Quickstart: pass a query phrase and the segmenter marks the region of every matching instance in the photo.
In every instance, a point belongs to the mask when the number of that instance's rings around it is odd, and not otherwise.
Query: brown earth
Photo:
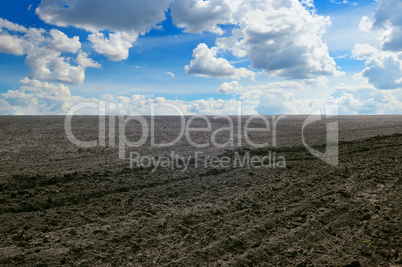
[[[233,159],[235,155],[266,156],[271,152],[286,159],[286,168],[196,168],[194,161],[186,171],[179,168],[169,169],[129,168],[129,160],[119,160],[116,147],[79,148],[69,142],[65,136],[62,117],[0,117],[0,266],[24,265],[29,266],[87,265],[106,266],[206,266],[402,266],[402,116],[341,117],[332,119],[338,120],[340,128],[339,165],[334,167],[312,156],[301,144],[300,127],[305,117],[295,116],[278,125],[278,147],[255,149],[244,146],[233,148],[207,148],[202,150],[205,156],[226,156]],[[81,139],[92,140],[97,136],[97,117],[79,117],[74,122],[74,130]],[[158,142],[170,141],[177,128],[178,118],[160,118],[158,129],[163,129],[157,136]],[[308,143],[322,151],[325,138],[325,124],[317,124],[306,130]],[[155,150],[148,144],[134,151],[147,155],[168,155],[172,148]],[[173,147],[178,154],[191,155],[195,150],[184,141]],[[193,137],[200,142],[209,138],[208,134]],[[131,125],[132,138],[142,134]],[[266,136],[254,134],[253,139],[262,141]],[[219,128],[224,124],[214,123],[213,128]]]

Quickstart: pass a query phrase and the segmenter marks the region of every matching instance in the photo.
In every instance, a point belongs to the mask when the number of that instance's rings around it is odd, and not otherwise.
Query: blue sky
[[[236,114],[236,101],[243,101],[243,114],[307,114],[333,100],[338,100],[340,114],[402,114],[402,27],[399,12],[402,1],[390,0],[375,1],[299,0],[232,0],[157,0],[150,3],[144,0],[133,1],[81,0],[40,0],[0,1],[0,114],[65,114],[71,107],[80,102],[105,100],[117,105],[115,112],[123,114],[149,114],[151,103],[173,103],[189,114]]]

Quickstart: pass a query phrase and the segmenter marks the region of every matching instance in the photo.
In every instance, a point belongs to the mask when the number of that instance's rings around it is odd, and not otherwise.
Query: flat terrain
[[[402,116],[352,116],[330,118],[340,124],[339,165],[334,167],[314,157],[302,146],[301,129],[305,116],[290,116],[278,123],[275,148],[272,134],[253,132],[250,138],[256,142],[272,142],[268,148],[251,148],[235,133],[234,138],[242,140],[242,146],[236,147],[195,149],[183,139],[172,148],[156,149],[148,142],[139,148],[126,150],[126,160],[118,159],[118,147],[79,148],[68,140],[64,131],[64,117],[0,117],[0,266],[24,265],[29,266],[87,265],[106,266],[206,266],[402,266]],[[286,168],[204,168],[191,163],[186,171],[179,168],[158,169],[152,173],[151,168],[129,168],[129,151],[151,156],[168,155],[172,151],[185,156],[200,151],[205,156],[224,156],[233,159],[235,155],[266,156],[271,152],[286,159]],[[98,135],[97,117],[78,117],[73,119],[73,132],[81,140],[96,140]],[[157,143],[169,142],[177,135],[180,120],[175,117],[157,117]],[[305,128],[306,142],[322,152],[326,136],[325,123],[318,123]],[[126,135],[134,141],[142,136],[137,126],[133,124],[127,127]],[[210,134],[197,132],[191,138],[200,143],[211,139]],[[211,128],[218,129],[226,125],[224,121],[216,121]],[[229,139],[226,132],[216,137],[223,143]],[[250,127],[261,127],[261,123],[255,122]],[[240,123],[235,119],[234,128]]]

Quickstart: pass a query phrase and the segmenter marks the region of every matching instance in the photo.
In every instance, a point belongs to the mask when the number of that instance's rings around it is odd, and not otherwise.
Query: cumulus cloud
[[[254,0],[248,1],[242,0],[230,1],[230,9],[226,0],[202,1],[194,0],[175,8],[181,11],[174,13],[174,20],[188,31],[195,32],[210,31],[219,33],[219,24],[236,24],[238,28],[233,29],[231,36],[216,39],[216,44],[219,50],[230,51],[239,58],[248,57],[253,68],[263,70],[270,76],[281,76],[287,78],[306,79],[321,75],[337,75],[341,74],[336,68],[336,63],[329,55],[328,48],[321,38],[330,23],[330,18],[314,14],[314,6],[312,1],[284,0]],[[224,12],[228,15],[219,21],[215,18],[214,13]],[[197,10],[194,16],[193,9]]]
[[[292,91],[297,91],[305,89],[306,85],[293,81],[274,82],[263,85],[251,86],[245,87],[241,86],[238,81],[233,81],[231,82],[226,82],[222,83],[218,89],[217,88],[218,92],[225,94],[229,94],[240,95],[240,99],[257,99],[265,93],[267,92]]]
[[[11,33],[13,32],[22,33],[27,33],[28,29],[24,27],[4,19],[0,18],[0,53],[4,53],[16,55],[20,56],[26,53],[25,49],[28,44],[26,40],[17,35]]]
[[[175,24],[186,32],[201,33],[206,31],[218,34],[224,33],[222,25],[230,24],[235,27],[228,36],[216,39],[214,47],[210,48],[205,44],[199,44],[193,51],[193,58],[185,70],[190,75],[238,80],[242,78],[254,79],[255,73],[248,69],[235,67],[221,55],[228,51],[241,60],[249,60],[253,69],[264,70],[266,74],[291,79],[305,79],[299,82],[286,81],[257,86],[242,87],[238,81],[224,82],[217,90],[222,93],[236,95],[232,100],[201,99],[192,101],[171,100],[147,95],[119,96],[105,95],[100,98],[116,103],[116,112],[122,114],[148,114],[151,103],[173,103],[179,105],[188,114],[233,114],[237,113],[236,98],[247,102],[247,113],[278,114],[306,113],[313,100],[299,97],[309,82],[325,80],[324,76],[339,75],[335,62],[329,55],[327,46],[321,39],[330,23],[330,18],[315,14],[313,0],[186,0],[175,0],[170,10]],[[31,69],[29,76],[21,81],[21,87],[3,94],[0,100],[0,114],[62,114],[78,101],[99,100],[73,96],[68,88],[61,84],[56,85],[46,82],[59,82],[79,85],[85,80],[85,68],[101,68],[100,64],[93,60],[83,51],[78,37],[70,37],[58,30],[29,29],[0,18],[0,52],[21,56],[26,54],[26,63]],[[137,1],[118,0],[113,2],[105,0],[42,0],[36,12],[45,22],[64,27],[71,26],[84,29],[90,32],[88,38],[96,52],[104,55],[113,62],[128,59],[130,49],[139,36],[154,28],[165,19],[165,12],[173,0]],[[402,25],[399,13],[401,2],[394,0],[382,0],[372,22],[365,16],[360,23],[360,29],[366,31],[383,29],[384,33],[379,48],[364,44],[356,44],[352,52],[352,58],[366,61],[365,69],[360,73],[371,84],[355,88],[339,85],[332,93],[330,99],[340,99],[344,114],[401,113],[401,97],[396,97],[396,91],[401,95],[402,81]],[[393,92],[375,89],[394,89]],[[165,73],[174,77],[173,73]]]
[[[263,94],[265,93],[257,89],[251,89],[249,90],[243,90],[240,94],[239,99],[242,100],[260,100],[261,96],[265,95]]]
[[[293,81],[282,81],[280,82],[276,82],[268,83],[264,85],[250,86],[242,93],[242,98],[250,94],[258,96],[259,102],[256,111],[260,114],[270,115],[275,114],[302,114],[311,112],[310,103],[313,101],[308,99],[303,99],[303,100],[296,96],[296,92],[302,91],[308,87],[308,85]]]
[[[352,58],[359,60],[366,60],[364,70],[360,74],[364,77],[368,79],[368,81],[378,89],[393,89],[402,88],[402,52],[397,52],[383,51],[379,49],[368,44],[356,44],[352,52]]]
[[[360,30],[375,32],[382,34],[380,38],[381,44],[380,48],[367,44],[356,44],[352,52],[352,58],[360,60],[366,60],[365,64],[365,68],[360,74],[368,79],[368,81],[378,89],[395,89],[402,88],[402,20],[400,14],[400,9],[402,9],[402,2],[398,0],[381,0],[379,6],[374,15],[374,22],[371,22],[367,17],[363,17],[360,24]]]
[[[296,99],[294,93],[288,91],[282,90],[271,90],[264,93],[261,98],[259,104],[256,109],[259,114],[266,115],[294,114],[301,113],[301,107],[304,103],[301,101]]]
[[[300,79],[310,78],[320,75],[332,75],[337,74],[335,61],[329,55],[327,45],[322,42],[321,38],[330,23],[329,17],[325,17],[312,14],[297,0],[290,0],[276,1],[266,0],[261,2],[255,1],[245,1],[241,6],[237,15],[242,29],[242,36],[244,40],[244,47],[252,64],[252,67],[266,71],[269,75]]]
[[[308,86],[297,82],[291,81],[272,82],[264,85],[260,85],[243,87],[236,81],[222,83],[218,90],[220,93],[231,94],[238,97],[238,99],[247,103],[250,114],[263,114],[267,115],[278,114],[292,114],[305,113],[310,111],[309,105],[313,100],[300,100],[295,93],[305,89]]]
[[[6,29],[10,31],[25,33],[28,32],[28,29],[23,26],[13,23],[5,19],[0,18],[0,28]]]
[[[29,78],[45,81],[56,82],[60,82],[72,84],[82,84],[85,78],[85,69],[89,67],[100,67],[100,64],[95,62],[82,53],[77,56],[76,61],[79,65],[71,65],[71,57],[62,56],[62,53],[69,53],[76,54],[81,48],[81,44],[77,35],[71,38],[59,30],[53,29],[48,32],[42,29],[30,28],[29,29],[10,22],[6,20],[0,20],[0,26],[2,30],[0,33],[0,53],[8,53],[21,56],[26,55],[25,63],[31,70],[29,74]]]
[[[81,66],[74,66],[69,63],[69,58],[61,57],[61,53],[52,50],[45,47],[37,48],[28,54],[25,62],[31,70],[29,74],[29,78],[34,79],[45,81],[56,82],[60,82],[72,84],[82,84],[85,78],[85,68]]]
[[[88,36],[88,40],[92,42],[94,50],[99,53],[107,57],[112,61],[119,61],[127,59],[129,55],[129,50],[132,46],[132,43],[136,41],[137,37],[137,34],[117,33],[110,33],[108,38],[105,37],[103,33],[97,33],[92,34]]]
[[[373,24],[370,19],[366,16],[364,16],[363,18],[362,16],[359,26],[359,30],[363,31],[364,32],[368,32],[372,29],[373,25]]]
[[[233,99],[229,100],[215,99],[200,99],[191,101],[171,100],[161,97],[154,97],[150,95],[115,96],[107,93],[98,98],[88,98],[72,95],[70,89],[62,84],[54,84],[26,78],[21,81],[21,88],[3,93],[0,98],[0,114],[28,115],[33,114],[66,114],[71,107],[82,102],[97,102],[103,99],[107,104],[113,103],[116,109],[106,110],[107,114],[135,114],[150,115],[152,104],[173,104],[182,110],[185,115],[198,114],[210,115],[227,114],[237,114],[240,99],[241,103],[242,114],[298,114],[302,113],[309,114],[313,111],[312,104],[315,100],[297,97],[295,91],[291,92],[280,88],[279,82],[260,86],[241,87],[239,91],[239,100]],[[330,98],[322,100],[322,104],[336,99],[340,101],[340,114],[402,114],[402,90],[386,91],[376,90],[373,86],[366,84],[351,87],[340,83],[332,92]],[[156,110],[156,114],[178,115],[177,111],[168,107],[161,107]],[[96,110],[85,109],[79,114],[97,114]]]
[[[357,60],[366,60],[370,58],[372,58],[379,53],[379,50],[375,47],[372,46],[368,44],[356,44],[354,47],[353,51],[352,49],[352,58],[356,59]]]
[[[321,37],[330,23],[329,17],[315,15],[313,1],[283,0],[247,0],[211,0],[207,1],[199,0],[175,0],[171,7],[171,14],[175,24],[188,32],[199,33],[207,31],[219,34],[224,33],[220,25],[237,25],[238,29],[233,29],[232,36],[218,39],[216,43],[219,50],[230,51],[237,57],[248,57],[253,68],[265,70],[268,75],[300,79],[311,78],[318,75],[335,75],[340,73],[336,70],[335,62],[329,55],[327,45],[322,42]],[[173,0],[139,1],[131,1],[119,0],[111,2],[107,0],[66,0],[62,2],[58,0],[43,0],[36,11],[40,18],[48,23],[64,27],[72,26],[92,32],[88,39],[92,42],[94,50],[106,56],[111,60],[115,61],[127,59],[129,51],[139,34],[144,34],[165,19],[165,12]],[[216,77],[206,71],[199,76],[210,77]],[[103,30],[110,30],[109,37],[104,36]],[[243,69],[242,76],[251,75]],[[233,73],[224,75],[233,78]],[[221,62],[229,72],[227,64]]]
[[[382,52],[367,60],[365,64],[365,68],[362,73],[364,77],[368,78],[369,82],[374,85],[378,89],[393,89],[402,88],[402,53],[392,53]]]
[[[0,98],[0,114],[3,115],[9,115],[11,114],[20,115],[22,114],[17,114],[14,112],[9,112],[13,110],[13,107],[11,106],[10,105],[6,100]]]
[[[218,92],[226,94],[232,94],[240,92],[243,88],[239,83],[238,81],[233,81],[231,82],[226,82],[222,83],[218,89]]]
[[[247,57],[247,52],[245,49],[245,44],[246,40],[243,37],[243,33],[241,29],[234,29],[232,30],[232,34],[230,37],[220,38],[216,39],[216,44],[219,49],[226,51],[230,51],[235,57],[239,58],[243,58]]]
[[[84,98],[76,97],[72,97],[69,88],[68,88],[62,84],[56,85],[26,78],[21,81],[21,87],[17,90],[10,90],[6,93],[2,94],[2,100],[8,104],[8,108],[2,111],[5,114],[19,115],[30,114],[59,114],[66,110],[68,106],[72,105],[75,101],[77,103]]]
[[[97,52],[107,57],[112,61],[118,61],[128,59],[129,51],[139,34],[144,34],[153,28],[158,28],[157,24],[165,19],[165,12],[169,6],[172,0],[155,0],[151,1],[143,0],[134,1],[120,0],[111,1],[107,0],[66,0],[61,2],[58,0],[43,0],[36,11],[40,18],[47,23],[63,27],[73,26],[74,27],[84,29],[92,33],[88,38]],[[107,37],[102,33],[100,33],[105,30],[109,31],[109,37]]]
[[[155,0],[151,1],[143,0],[130,1],[124,0],[117,0],[113,1],[107,0],[66,0],[62,1],[56,0],[42,0],[36,11],[40,18],[47,23],[63,27],[72,26],[84,29],[91,32],[96,32],[104,30],[108,30],[116,32],[127,32],[144,33],[156,26],[157,23],[165,20],[165,12],[169,6],[171,0]]]
[[[172,5],[171,10],[171,14],[175,24],[181,28],[185,28],[185,32],[200,33],[207,31],[221,35],[224,31],[217,24],[230,24],[234,22],[231,16],[230,2],[219,0],[211,0],[207,1],[199,0],[176,0]]]
[[[384,50],[393,51],[402,51],[402,28],[401,26],[395,27],[396,26],[391,26],[387,31],[386,30],[382,39],[382,47]]]
[[[107,105],[113,103],[115,108],[112,110],[106,109],[107,114],[111,114],[134,115],[138,114],[145,115],[150,115],[152,104],[172,104],[179,108],[185,115],[199,114],[210,115],[233,114],[237,114],[238,110],[238,102],[233,99],[229,100],[213,99],[201,99],[190,101],[174,100],[170,100],[163,97],[154,97],[150,95],[115,96],[110,94],[105,94],[97,98],[89,98],[72,95],[70,89],[62,84],[55,84],[27,78],[20,81],[21,87],[16,90],[10,90],[0,96],[0,114],[23,115],[63,115],[67,113],[70,108],[77,104],[85,102],[90,102],[97,103],[101,100],[106,101]],[[254,107],[258,104],[252,101],[243,101],[242,109],[245,114],[255,114]],[[173,115],[179,115],[176,110],[166,106],[156,107],[156,114]],[[85,109],[78,114],[94,115],[98,114],[97,110]]]
[[[34,48],[27,52],[26,63],[31,69],[29,76],[32,79],[37,79],[45,81],[49,81],[62,82],[72,84],[82,84],[85,78],[85,68],[82,66],[71,66],[69,58],[63,57],[62,58],[61,53],[66,52],[75,53],[82,47],[78,37],[69,38],[63,33],[54,29],[49,32],[50,37],[46,40],[49,44],[44,46],[41,44],[35,44]]]
[[[399,90],[390,91],[378,90],[373,86],[366,84],[362,84],[353,86],[349,86],[344,84],[340,84],[334,88],[331,94],[329,101],[335,99],[339,99],[339,114],[343,115],[358,114],[402,114],[402,99],[398,99],[395,93]]]
[[[236,80],[229,83],[225,82],[218,88],[219,93],[232,94],[242,101],[245,101],[247,106],[248,114],[262,114],[266,115],[279,114],[293,114],[308,113],[312,111],[310,106],[316,101],[312,99],[302,99],[296,95],[296,94],[301,92],[310,87],[310,85],[303,83],[292,81],[287,81],[273,82],[262,85],[256,85],[244,87],[240,85]]]
[[[221,78],[236,79],[245,78],[254,80],[254,72],[251,71],[244,68],[236,68],[229,63],[226,59],[216,57],[219,50],[215,47],[209,49],[207,45],[201,42],[193,52],[193,56],[194,58],[189,65],[185,66],[186,73],[190,75],[196,75],[196,76],[209,78],[214,77]]]
[[[0,36],[0,53],[5,53],[20,56],[25,54],[26,40],[22,39],[17,36],[13,36],[9,34],[5,33],[1,33]]]
[[[327,111],[331,114],[349,115],[354,114],[365,114],[369,115],[378,114],[402,114],[402,90],[384,91],[386,90],[378,90],[372,85],[365,83],[351,86],[344,84],[340,84],[335,87],[328,98],[324,99],[318,99],[302,98],[294,92],[290,92],[282,89],[269,89],[259,88],[263,92],[256,110],[259,114],[311,114],[315,109],[320,108],[336,100],[337,105],[337,110]]]
[[[384,36],[382,41],[382,45],[383,49],[391,51],[402,51],[402,21],[400,13],[400,10],[402,10],[402,2],[398,0],[381,0],[380,5],[378,9],[375,13],[373,26],[379,28],[386,28],[387,30]]]
[[[62,32],[58,30],[52,29],[49,33],[51,37],[51,49],[52,49],[59,52],[66,52],[75,53],[81,48],[81,44],[78,36],[74,36],[73,38],[69,38],[67,35]]]
[[[2,94],[0,100],[0,114],[25,115],[63,115],[67,113],[70,108],[77,104],[85,102],[90,102],[97,103],[101,100],[106,101],[107,104],[113,103],[115,108],[112,110],[106,109],[107,114],[137,115],[135,114],[148,115],[151,113],[151,108],[152,104],[163,104],[156,109],[156,114],[173,115],[180,115],[175,109],[163,105],[164,104],[172,104],[179,108],[185,115],[199,114],[208,115],[237,114],[238,110],[238,102],[234,100],[208,99],[202,99],[190,101],[170,100],[163,97],[154,97],[150,95],[114,96],[107,93],[99,98],[87,98],[72,95],[69,88],[62,84],[56,85],[55,84],[43,83],[37,80],[24,79],[21,83],[21,87],[17,90],[10,90],[6,93]],[[249,109],[250,103],[245,101],[243,105],[243,111],[249,114],[254,114],[253,106]],[[98,114],[96,110],[84,109],[78,114],[94,115]]]
[[[210,115],[215,114],[213,115],[230,114],[237,114],[238,103],[234,100],[223,100],[219,99],[217,100],[213,99],[209,99],[205,100],[202,99],[198,100],[192,101],[188,107],[188,111],[193,114]]]
[[[88,58],[88,54],[84,52],[80,51],[75,60],[75,62],[82,66],[82,67],[87,68],[91,67],[92,68],[101,68],[101,64],[97,62],[90,58]]]
[[[306,86],[301,83],[294,81],[283,81],[279,82],[273,82],[262,86],[261,89],[266,90],[274,90],[276,89],[293,91],[294,90],[301,90],[305,89]]]

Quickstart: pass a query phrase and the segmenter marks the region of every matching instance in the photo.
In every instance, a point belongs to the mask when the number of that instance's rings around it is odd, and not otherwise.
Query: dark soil
[[[402,266],[402,133],[402,117],[345,117],[340,119],[340,164],[334,168],[311,155],[300,143],[297,130],[302,119],[294,117],[292,124],[284,124],[278,132],[287,134],[286,138],[280,139],[278,147],[255,149],[244,147],[225,149],[205,149],[206,154],[233,157],[234,153],[266,156],[270,151],[286,158],[286,168],[247,168],[205,169],[192,164],[187,171],[176,169],[160,169],[154,172],[146,168],[128,168],[128,160],[118,160],[116,147],[77,148],[65,138],[63,126],[64,117],[0,117],[0,266],[50,266],[67,265],[126,266],[198,266],[202,265],[257,266]],[[82,137],[91,140],[96,135],[97,127],[94,118],[83,117],[75,124]],[[310,143],[319,149],[325,134],[317,125]],[[167,153],[167,151],[143,147],[140,152],[154,155]],[[176,147],[183,155],[193,152],[191,147],[181,144]]]

